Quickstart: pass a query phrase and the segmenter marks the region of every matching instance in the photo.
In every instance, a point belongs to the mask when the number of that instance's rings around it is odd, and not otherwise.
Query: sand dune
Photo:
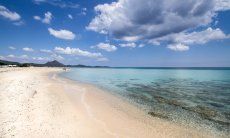
[[[58,77],[57,73],[62,70],[59,68],[13,68],[7,69],[0,69],[0,137],[31,137],[35,138],[46,137],[107,137],[132,137],[130,138],[139,137],[206,137],[215,137],[209,135],[207,132],[185,127],[156,118],[149,117],[146,113],[114,96],[111,95],[100,89],[88,84],[77,83],[63,78]]]

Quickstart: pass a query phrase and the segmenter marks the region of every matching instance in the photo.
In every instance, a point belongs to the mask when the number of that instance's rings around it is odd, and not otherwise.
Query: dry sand
[[[116,97],[94,86],[87,84],[77,83],[57,76],[56,74],[62,70],[59,68],[0,68],[0,137],[20,137],[24,138],[59,137],[84,137],[98,138],[121,137],[139,138],[156,137],[215,137],[209,135],[205,132],[182,126],[166,121],[146,115],[146,113]]]

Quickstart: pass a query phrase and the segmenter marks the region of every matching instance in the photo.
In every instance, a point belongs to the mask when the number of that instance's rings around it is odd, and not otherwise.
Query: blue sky
[[[189,0],[185,2],[182,0],[115,0],[54,0],[22,0],[18,1],[0,0],[0,58],[6,60],[25,62],[43,63],[55,59],[63,63],[68,64],[102,65],[115,66],[181,66],[230,66],[230,5],[230,1],[226,0]]]

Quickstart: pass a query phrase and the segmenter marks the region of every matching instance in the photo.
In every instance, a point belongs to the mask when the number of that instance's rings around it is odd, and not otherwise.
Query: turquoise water
[[[154,69],[122,68],[72,68],[71,70],[62,74],[61,75],[74,80],[94,84],[126,99],[132,103],[142,108],[147,112],[154,117],[158,117],[188,125],[210,128],[229,133],[230,121],[230,69]]]

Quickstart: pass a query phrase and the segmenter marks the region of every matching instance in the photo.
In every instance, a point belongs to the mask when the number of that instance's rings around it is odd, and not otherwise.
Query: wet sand
[[[63,70],[59,68],[0,68],[0,137],[82,137],[133,137],[184,137],[218,137],[204,130],[198,130],[180,125],[161,119],[152,117],[136,107],[92,85],[75,82],[58,76],[57,74]]]

